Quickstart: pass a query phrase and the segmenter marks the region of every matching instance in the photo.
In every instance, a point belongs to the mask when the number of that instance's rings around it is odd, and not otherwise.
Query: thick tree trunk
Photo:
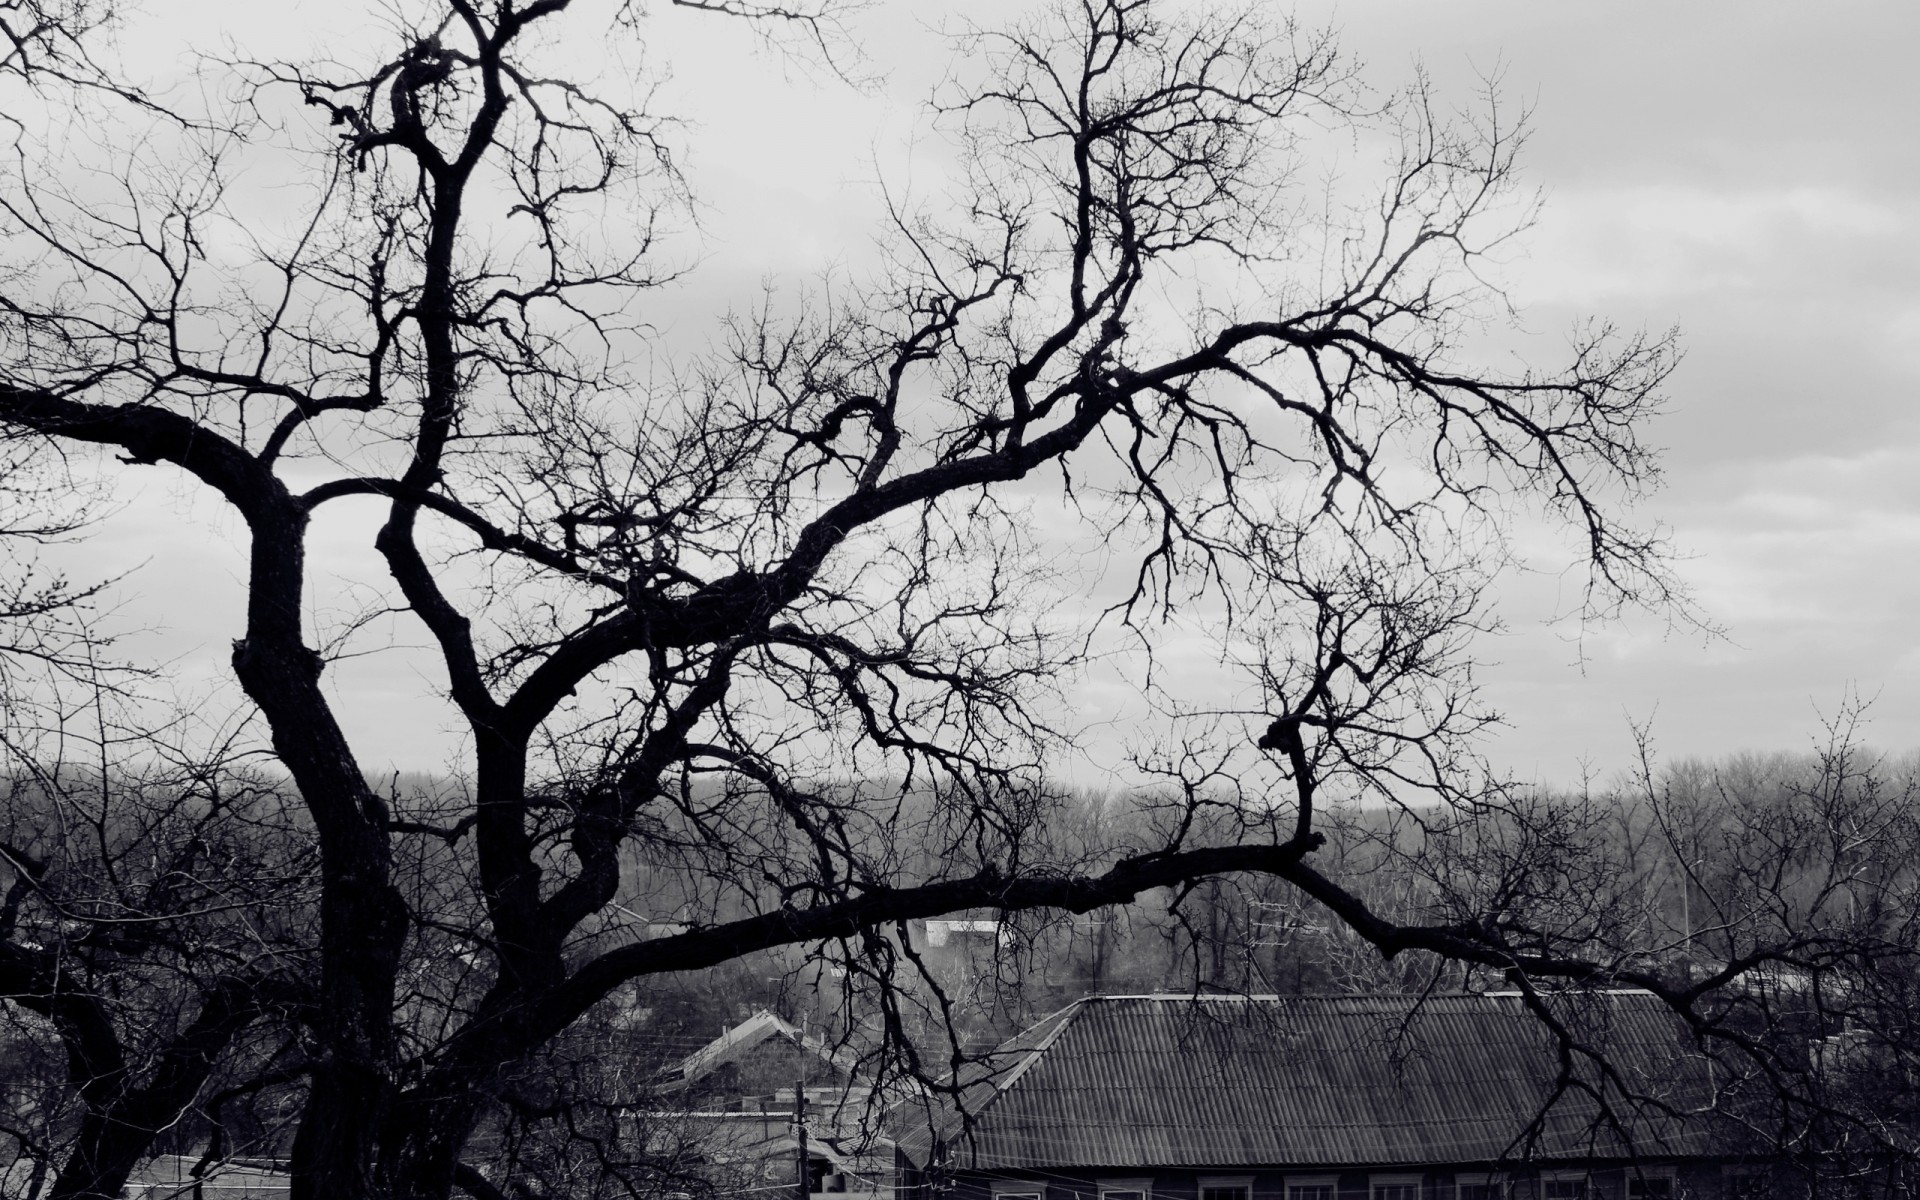
[[[128,1089],[125,1065],[80,1086],[89,1107],[75,1139],[75,1147],[49,1194],[52,1200],[119,1198],[134,1167],[150,1154],[153,1141],[161,1130],[173,1124],[200,1094],[218,1059],[245,1027],[258,1017],[263,990],[285,995],[285,982],[226,978],[208,989],[198,1017],[178,1034],[162,1054],[148,1084]],[[95,1041],[113,1034],[103,1021],[89,1030],[68,1021],[68,1041],[90,1035]],[[76,1064],[120,1059],[117,1047],[100,1045],[96,1053],[77,1056]]]
[[[381,1150],[380,1183],[386,1195],[407,1200],[444,1200],[452,1193],[464,1149],[480,1114],[479,1088],[469,1087],[450,1092],[417,1093],[392,1109],[387,1126],[388,1137]]]
[[[319,685],[322,662],[302,641],[299,619],[303,598],[305,512],[291,498],[249,512],[253,536],[247,638],[234,646],[233,667],[244,688],[266,716],[277,755],[293,776],[319,836],[322,875],[320,981],[316,1022],[320,1053],[294,1148],[292,1200],[372,1200],[377,1134],[390,1097],[395,1041],[393,1022],[396,979],[408,925],[407,908],[391,877],[391,851],[384,810],[373,795]]]
[[[82,1122],[76,1149],[63,1166],[47,1195],[47,1200],[118,1200],[134,1167],[146,1156],[156,1131],[121,1124],[103,1115],[91,1114]]]
[[[338,755],[324,755],[315,724],[338,736],[317,688],[318,667],[308,666],[301,679],[299,661],[268,665],[253,661],[240,669],[252,692],[311,692],[311,697],[292,702],[278,694],[273,702],[307,710],[313,717],[287,736],[285,720],[272,720],[276,750],[288,765],[304,760],[307,769],[294,771],[320,834],[322,861],[320,992],[316,1023],[321,1052],[294,1147],[292,1200],[367,1200],[379,1194],[373,1183],[376,1140],[390,1096],[395,1043],[393,1017],[396,977],[408,926],[405,903],[392,882],[387,835],[357,767],[341,740]]]
[[[296,1200],[325,1200],[336,1197],[370,1200],[385,1194],[376,1184],[375,1149],[390,1086],[384,1072],[367,1064],[335,1060],[316,1068],[293,1148],[291,1196]]]

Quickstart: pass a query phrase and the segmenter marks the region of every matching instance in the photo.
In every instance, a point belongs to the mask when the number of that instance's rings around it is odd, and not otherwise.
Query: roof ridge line
[[[1082,1010],[1088,998],[1084,997],[1072,1002],[1058,1014],[1060,1019],[1055,1028],[1033,1046],[1024,1059],[1011,1069],[1003,1080],[996,1082],[995,1099],[1007,1093],[1039,1058],[1046,1053],[1078,1016],[1077,1010]]]

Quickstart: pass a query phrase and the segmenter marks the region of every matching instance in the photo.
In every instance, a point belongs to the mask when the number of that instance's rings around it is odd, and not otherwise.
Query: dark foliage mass
[[[418,0],[379,27],[341,29],[327,60],[210,62],[205,107],[147,93],[94,52],[112,9],[57,0],[0,0],[7,167],[0,174],[0,404],[10,535],[85,537],[90,481],[164,473],[237,517],[248,555],[231,663],[240,717],[205,699],[167,713],[153,666],[114,658],[89,587],[10,574],[1,588],[10,784],[0,974],[21,1066],[5,1118],[23,1188],[53,1196],[112,1196],[144,1155],[285,1149],[297,1199],[689,1190],[669,1134],[621,1134],[664,1056],[607,1049],[647,1021],[657,1037],[774,976],[839,979],[874,1070],[937,1078],[980,1022],[909,935],[912,921],[987,910],[1043,941],[1054,923],[1156,901],[1195,983],[1250,987],[1265,968],[1310,987],[1502,980],[1653,988],[1741,1073],[1745,1109],[1880,1153],[1895,1145],[1896,1054],[1907,956],[1905,796],[1850,755],[1744,782],[1656,775],[1631,804],[1545,800],[1498,786],[1476,760],[1472,653],[1516,520],[1548,519],[1569,533],[1591,616],[1625,603],[1671,604],[1660,541],[1622,518],[1658,471],[1644,435],[1674,355],[1670,339],[1583,328],[1555,366],[1502,374],[1478,362],[1472,335],[1502,308],[1485,266],[1527,220],[1514,168],[1523,130],[1495,98],[1449,116],[1424,86],[1370,95],[1329,37],[1251,6],[1164,10],[1140,0],[1070,3],[1008,29],[967,32],[930,111],[955,164],[947,194],[891,215],[877,274],[751,302],[697,355],[659,341],[649,307],[683,266],[659,246],[697,187],[636,80],[579,74],[581,40],[651,36],[639,4],[597,24],[565,0]],[[362,701],[326,670],[364,647],[360,619],[323,636],[314,613],[343,592],[308,556],[316,515],[358,505],[382,511],[368,539],[387,576],[365,619],[398,612],[436,662],[420,693],[464,732],[459,768],[439,783],[374,782],[340,718]],[[1154,786],[1103,808],[1047,787],[1048,769],[1086,743],[1062,697],[1090,671],[1117,677],[1142,714],[1134,772]],[[680,1],[852,67],[839,8]],[[1807,1038],[1836,1037],[1852,1085],[1806,1056]],[[1387,148],[1328,187],[1322,153]],[[1125,971],[1097,934],[1093,980]],[[1261,969],[1261,946],[1318,939]]]

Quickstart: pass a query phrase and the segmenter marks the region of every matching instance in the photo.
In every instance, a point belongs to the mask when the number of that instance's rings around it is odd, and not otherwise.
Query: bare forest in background
[[[1819,1133],[1830,1152],[1903,1144],[1914,1124],[1920,937],[1920,769],[1867,751],[1842,727],[1820,751],[1648,767],[1642,777],[1575,792],[1517,788],[1506,817],[1460,820],[1439,809],[1346,808],[1325,815],[1326,859],[1374,911],[1399,922],[1443,923],[1482,914],[1537,931],[1540,950],[1705,985],[1701,1045],[1747,1086],[1741,1111],[1777,1128]],[[773,1011],[858,1063],[861,1080],[886,1080],[899,1033],[942,1056],[917,1065],[934,1077],[1085,994],[1434,994],[1514,990],[1506,972],[1416,950],[1391,958],[1279,882],[1232,876],[1144,893],[1135,903],[1080,914],[969,909],[948,920],[902,922],[878,931],[885,953],[912,961],[912,978],[869,979],[861,962],[828,943],[755,953],[700,971],[653,976],[615,990],[516,1072],[471,1142],[473,1155],[503,1177],[539,1180],[547,1195],[694,1189],[722,1182],[694,1135],[641,1115],[677,1104],[666,1082],[680,1060],[757,1011]],[[183,1024],[220,1055],[189,1098],[155,1086],[182,1068],[178,1045],[134,1052],[121,1068],[149,1084],[149,1103],[178,1105],[150,1151],[211,1160],[285,1161],[300,1114],[300,1028],[289,1007],[247,1009],[247,1033],[225,1039],[207,1015],[229,1012],[219,980],[242,964],[311,943],[296,900],[319,885],[311,835],[286,781],[234,770],[195,779],[166,768],[100,774],[83,757],[50,774],[10,780],[2,844],[34,877],[13,877],[2,916],[7,936],[29,946],[60,946],[74,986],[109,1003],[116,1019],[160,1029]],[[15,1141],[12,1187],[49,1187],[87,1120],[50,1016],[10,1005],[0,1079]],[[408,904],[434,922],[403,969],[408,1021],[433,1036],[483,993],[479,939],[456,906],[472,859],[450,845],[407,864]],[[747,917],[772,899],[636,850],[623,862],[616,920],[582,933],[572,958]],[[1191,811],[1193,798],[1056,794],[1029,839],[1058,856],[1096,861]],[[388,804],[421,815],[463,811],[463,787],[451,781],[388,779]],[[941,844],[904,837],[893,846],[912,873],[935,874]],[[909,794],[902,802],[922,819],[939,798]]]

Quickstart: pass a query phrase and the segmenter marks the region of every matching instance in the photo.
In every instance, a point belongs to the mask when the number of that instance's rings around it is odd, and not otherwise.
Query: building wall
[[[1287,1183],[1331,1177],[1337,1200],[1373,1200],[1372,1185],[1389,1177],[1418,1176],[1420,1200],[1456,1200],[1456,1180],[1473,1178],[1478,1172],[1400,1167],[1353,1171],[1254,1170],[1223,1168],[1216,1171],[1156,1171],[1075,1169],[1063,1172],[1009,1171],[1001,1173],[963,1172],[955,1174],[947,1186],[934,1186],[926,1175],[902,1161],[899,1172],[900,1200],[995,1200],[996,1196],[1026,1191],[1022,1183],[1031,1183],[1045,1200],[1100,1200],[1103,1190],[1144,1181],[1149,1200],[1199,1200],[1202,1178],[1251,1178],[1251,1200],[1287,1200]],[[1635,1169],[1619,1164],[1575,1168],[1549,1167],[1545,1174],[1585,1173],[1587,1200],[1635,1200],[1629,1184],[1637,1177],[1671,1179],[1673,1200],[1735,1200],[1727,1168],[1716,1162],[1646,1163]],[[1509,1200],[1546,1200],[1542,1170],[1521,1167],[1504,1172]],[[1767,1194],[1788,1195],[1785,1187]]]

